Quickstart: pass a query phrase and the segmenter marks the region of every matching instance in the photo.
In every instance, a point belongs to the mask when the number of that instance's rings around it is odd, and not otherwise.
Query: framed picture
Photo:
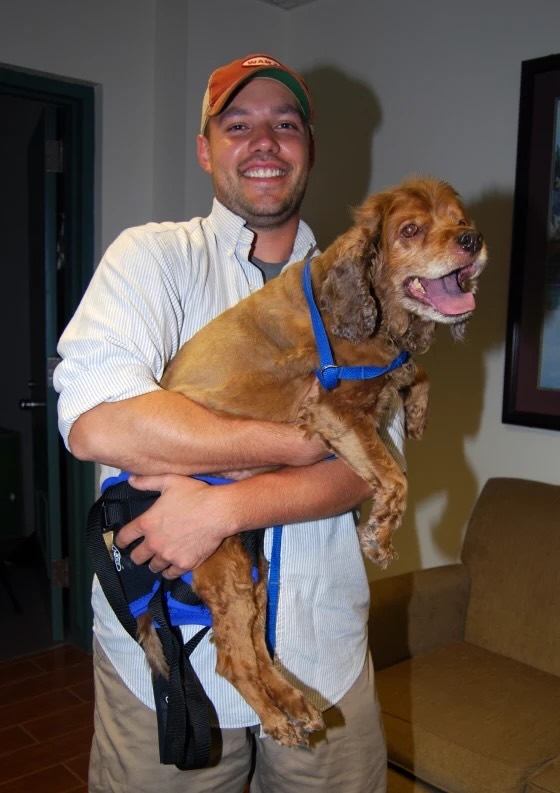
[[[502,419],[506,423],[560,430],[560,54],[522,62],[517,156],[506,346],[506,361]]]

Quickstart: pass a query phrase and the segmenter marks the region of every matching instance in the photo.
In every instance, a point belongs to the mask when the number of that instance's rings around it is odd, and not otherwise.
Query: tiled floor
[[[87,767],[93,727],[93,689],[91,656],[67,644],[40,653],[0,663],[0,793],[87,793]]]

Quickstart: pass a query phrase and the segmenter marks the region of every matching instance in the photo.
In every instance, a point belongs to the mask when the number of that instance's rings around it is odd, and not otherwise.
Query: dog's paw
[[[361,549],[366,558],[376,564],[384,571],[392,561],[398,559],[398,554],[390,540],[382,542],[376,537],[377,532],[371,530],[372,526],[368,526],[369,530],[360,532],[359,537]]]
[[[322,730],[324,727],[324,721],[321,712],[310,703],[302,696],[302,701],[301,706],[294,714],[293,708],[289,715],[291,722],[301,728],[301,729],[306,736],[310,733]]]
[[[276,717],[272,719],[268,719],[262,723],[264,733],[275,741],[284,746],[292,747],[309,745],[308,732],[300,723],[290,721],[287,717],[280,718]]]

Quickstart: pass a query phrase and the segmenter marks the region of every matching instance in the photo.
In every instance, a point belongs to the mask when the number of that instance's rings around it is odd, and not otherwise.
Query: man
[[[124,232],[107,250],[77,311],[60,342],[61,363],[55,373],[61,432],[74,456],[103,463],[103,478],[129,470],[134,488],[162,492],[154,506],[119,532],[120,547],[143,538],[130,557],[171,580],[208,558],[227,534],[284,523],[275,659],[288,678],[303,689],[312,702],[323,709],[327,728],[313,740],[312,749],[288,749],[259,736],[255,714],[225,680],[215,674],[215,651],[206,636],[192,656],[193,664],[214,706],[222,733],[221,760],[204,770],[184,771],[159,763],[156,719],[150,677],[143,653],[114,616],[97,582],[93,587],[96,699],[95,732],[90,767],[90,790],[180,793],[242,793],[254,757],[253,792],[262,793],[330,792],[377,793],[385,792],[386,756],[367,648],[368,587],[351,510],[370,495],[367,485],[340,460],[325,461],[326,450],[318,440],[305,440],[294,426],[221,417],[177,394],[161,390],[157,384],[170,357],[206,322],[262,285],[263,278],[312,253],[316,241],[298,215],[313,160],[313,106],[307,87],[299,75],[269,56],[254,54],[220,68],[210,76],[196,149],[201,166],[212,178],[216,196],[210,217],[183,223],[151,224]],[[223,487],[212,487],[188,475],[271,465],[282,467]],[[182,628],[185,640],[196,632],[194,625]],[[265,553],[270,554],[270,532],[265,533]]]

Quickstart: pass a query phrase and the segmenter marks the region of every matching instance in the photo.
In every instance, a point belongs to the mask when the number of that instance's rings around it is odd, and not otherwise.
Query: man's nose
[[[254,127],[252,138],[252,146],[255,151],[278,151],[279,147],[277,136],[273,127],[269,124],[260,124]]]

